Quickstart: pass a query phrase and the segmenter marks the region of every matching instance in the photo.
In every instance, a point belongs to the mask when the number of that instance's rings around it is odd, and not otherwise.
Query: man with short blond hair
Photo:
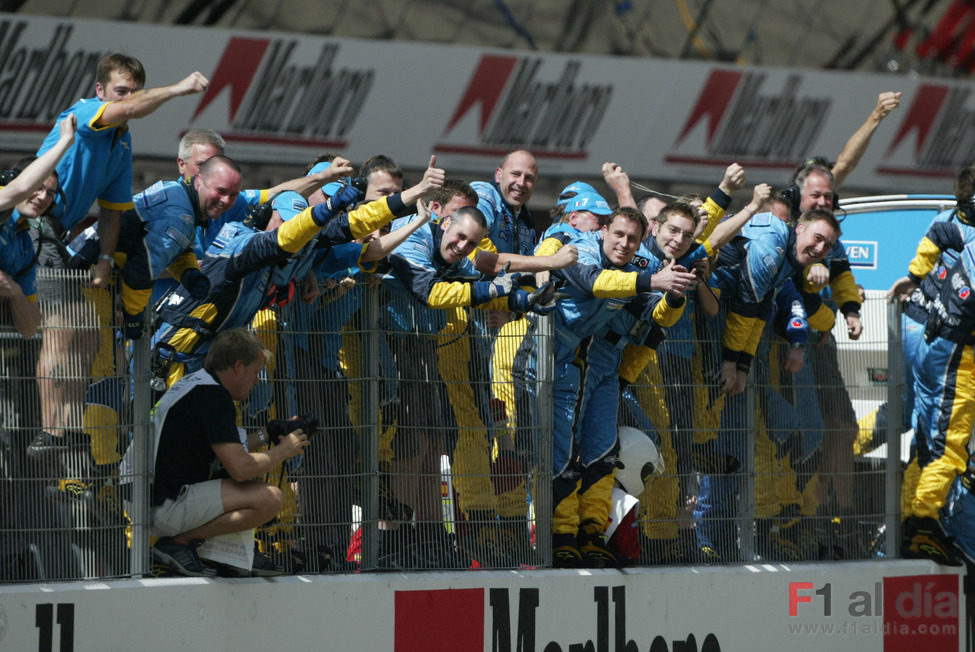
[[[203,565],[196,553],[197,546],[208,538],[255,528],[276,516],[282,505],[281,490],[257,479],[283,462],[300,454],[309,443],[308,433],[297,427],[264,451],[254,452],[269,442],[264,430],[245,437],[237,430],[235,401],[245,401],[257,383],[260,371],[271,355],[253,333],[242,328],[221,332],[212,343],[202,369],[184,377],[169,389],[154,409],[153,420],[156,437],[153,450],[154,470],[151,492],[151,531],[160,537],[153,547],[153,557],[185,576],[211,576],[215,572]],[[212,470],[216,462],[229,477],[216,476]]]

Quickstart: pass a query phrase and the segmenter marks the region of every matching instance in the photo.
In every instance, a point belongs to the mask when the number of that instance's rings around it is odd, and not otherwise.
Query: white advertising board
[[[0,650],[207,650],[211,652],[249,650],[348,650],[538,652],[636,652],[803,651],[914,652],[918,649],[945,651],[964,649],[965,602],[959,569],[944,568],[927,561],[874,562],[816,565],[649,569],[626,571],[502,571],[408,574],[399,573],[233,580],[190,578],[0,586]]]
[[[358,162],[381,151],[408,168],[424,168],[432,152],[450,172],[484,174],[511,148],[528,148],[538,156],[543,177],[596,176],[603,161],[618,161],[636,178],[713,183],[732,160],[753,171],[751,178],[782,185],[797,162],[813,154],[835,157],[856,128],[864,122],[882,90],[902,90],[902,106],[884,122],[847,186],[900,192],[947,190],[957,169],[967,163],[975,132],[967,128],[975,111],[972,82],[780,68],[745,68],[698,62],[492,50],[432,44],[370,41],[291,34],[26,16],[6,14],[0,20],[0,150],[34,150],[59,113],[78,98],[94,95],[94,64],[102,53],[118,49],[138,57],[147,66],[149,87],[171,84],[197,69],[211,80],[206,93],[170,101],[152,116],[132,123],[136,155],[173,158],[180,133],[193,126],[217,129],[228,139],[228,154],[244,161],[303,164],[323,151],[338,151]]]

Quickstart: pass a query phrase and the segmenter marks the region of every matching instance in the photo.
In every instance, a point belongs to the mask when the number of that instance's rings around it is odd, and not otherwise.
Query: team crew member
[[[492,183],[477,181],[470,183],[479,196],[478,208],[484,216],[488,226],[488,231],[484,242],[480,243],[481,248],[499,253],[516,253],[530,256],[535,248],[535,230],[526,204],[532,196],[538,173],[537,164],[533,155],[526,150],[516,150],[507,154],[497,169]]]
[[[600,231],[584,233],[571,242],[579,251],[579,263],[555,274],[567,282],[564,289],[569,296],[556,305],[556,337],[554,343],[556,385],[554,389],[555,419],[553,466],[553,562],[563,566],[577,566],[583,563],[579,547],[588,548],[594,565],[605,565],[611,557],[599,550],[608,512],[599,496],[581,496],[579,486],[581,475],[574,462],[581,449],[581,463],[587,467],[604,458],[611,452],[613,442],[581,441],[575,417],[576,405],[584,380],[581,370],[574,361],[586,358],[579,348],[587,338],[595,334],[610,321],[617,310],[639,293],[653,290],[652,271],[646,270],[646,257],[633,258],[647,230],[646,219],[633,208],[616,209]],[[693,282],[693,275],[675,266],[656,278],[663,290],[679,292]],[[531,392],[537,363],[533,352],[526,371],[528,388]],[[535,335],[530,327],[526,342]],[[586,525],[585,534],[580,529],[580,525]],[[581,523],[583,515],[589,523]]]
[[[144,90],[145,70],[137,59],[118,53],[111,53],[100,59],[96,75],[96,97],[82,100],[62,113],[59,120],[69,115],[76,116],[78,124],[77,140],[57,166],[63,194],[60,218],[65,231],[69,231],[87,216],[90,206],[97,200],[101,208],[99,216],[99,231],[101,238],[100,256],[93,274],[95,287],[106,287],[119,232],[121,211],[132,208],[132,143],[127,122],[149,115],[171,98],[205,91],[209,80],[196,71],[174,85]],[[39,156],[55,144],[59,138],[57,130],[52,130],[37,152]]]
[[[169,362],[167,386],[176,381],[184,372],[199,369],[210,342],[219,331],[249,324],[258,310],[266,305],[270,289],[271,265],[284,264],[322,230],[330,241],[341,242],[349,238],[350,223],[346,214],[340,211],[360,197],[361,192],[346,184],[324,203],[307,209],[290,221],[271,231],[261,231],[242,223],[228,223],[210,247],[201,267],[210,280],[210,290],[202,299],[193,299],[184,287],[171,294],[158,309],[162,321],[153,338],[154,347],[161,360]],[[378,222],[384,218],[381,210],[368,217]]]
[[[897,280],[888,291],[888,300],[900,299],[905,302],[901,320],[904,363],[904,389],[902,393],[903,431],[910,429],[915,422],[915,372],[922,363],[921,355],[925,325],[932,305],[939,294],[950,269],[956,264],[961,250],[975,239],[975,166],[968,166],[959,171],[955,181],[956,207],[939,213],[932,221],[923,239],[919,242],[916,254],[908,268],[908,275]],[[902,510],[906,518],[911,515],[911,504],[919,473],[918,460],[912,451],[912,457],[904,474],[902,490]],[[875,419],[872,440],[878,441],[886,426],[886,406],[881,406]]]
[[[931,559],[947,565],[959,565],[957,555],[939,523],[939,513],[956,478],[969,470],[969,442],[975,421],[975,354],[972,349],[975,338],[975,297],[970,289],[975,281],[975,244],[967,244],[948,275],[931,307],[917,369],[916,400],[916,444],[920,475],[910,503],[910,515],[905,524],[902,551],[905,556]]]
[[[458,424],[458,441],[453,462],[458,471],[454,482],[461,510],[470,525],[462,530],[462,537],[477,540],[467,548],[500,548],[496,540],[507,537],[509,549],[527,550],[526,506],[523,486],[504,496],[497,495],[491,477],[492,446],[496,443],[507,446],[508,432],[502,429],[494,433],[490,391],[473,391],[492,384],[491,365],[507,365],[494,349],[499,339],[499,329],[510,320],[509,312],[502,310],[474,310],[455,308],[447,313],[447,323],[442,332],[446,343],[437,349],[439,365],[444,372],[449,400]],[[515,150],[507,154],[496,169],[492,182],[476,181],[470,184],[477,194],[477,207],[486,220],[487,234],[479,245],[476,259],[478,271],[487,275],[497,275],[505,266],[504,257],[513,254],[521,256],[522,263],[532,255],[536,237],[531,214],[526,205],[532,196],[537,178],[537,164],[533,155],[526,150]],[[513,271],[534,271],[534,267],[523,267],[516,259],[509,269]],[[517,321],[504,327],[524,330],[524,320]],[[478,337],[457,336],[476,332]],[[498,564],[508,566],[513,564],[503,560]]]
[[[195,246],[198,258],[202,258],[206,249],[226,222],[241,222],[257,207],[279,197],[285,193],[293,193],[303,198],[308,198],[313,193],[320,190],[323,185],[338,179],[335,170],[329,170],[327,166],[321,166],[300,177],[286,181],[266,189],[246,189],[241,191],[233,205],[224,212],[219,218],[211,219],[197,227],[197,235]],[[224,155],[225,141],[218,133],[210,129],[191,129],[184,134],[179,143],[177,162],[180,180],[188,180],[197,175],[204,162],[215,155]]]
[[[241,170],[235,162],[218,154],[203,164],[198,174],[189,181],[157,182],[134,198],[135,208],[122,214],[122,228],[115,258],[122,272],[122,306],[126,335],[132,339],[141,337],[144,310],[149,300],[153,281],[159,278],[167,268],[172,276],[180,281],[193,299],[202,299],[209,290],[209,282],[200,270],[193,247],[196,228],[209,220],[217,218],[236,203],[242,180]],[[93,258],[98,248],[99,234],[91,227],[70,245],[83,256],[87,253]]]
[[[97,262],[92,270],[92,288],[79,288],[61,283],[50,283],[53,303],[77,302],[79,309],[71,324],[62,324],[60,315],[53,311],[44,315],[51,337],[44,337],[38,367],[38,377],[58,379],[58,389],[44,397],[42,430],[37,433],[28,450],[32,456],[45,455],[67,449],[87,447],[89,438],[82,432],[85,397],[90,377],[100,378],[115,374],[111,366],[112,356],[106,352],[96,360],[100,346],[104,351],[113,345],[105,338],[99,344],[97,327],[111,323],[115,312],[108,298],[97,291],[107,288],[120,229],[121,212],[133,208],[132,141],[127,125],[130,120],[146,117],[172,98],[202,92],[209,81],[197,71],[175,84],[144,90],[146,71],[137,59],[114,51],[101,58],[96,69],[95,97],[83,99],[61,113],[59,120],[71,115],[77,119],[77,137],[56,167],[62,190],[50,212],[60,222],[60,232],[69,233],[86,217],[94,201],[99,204],[98,227],[100,242]],[[41,156],[58,141],[57,129],[52,129],[36,153]],[[68,262],[56,258],[51,261],[55,268],[64,268]],[[54,328],[64,328],[64,333],[53,334]]]
[[[309,451],[297,477],[302,508],[301,525],[304,535],[304,572],[336,571],[346,567],[343,561],[348,546],[352,512],[356,494],[353,481],[358,455],[357,435],[349,416],[349,383],[343,376],[339,361],[339,352],[343,343],[343,329],[359,308],[361,291],[356,280],[377,269],[378,263],[426,221],[417,219],[385,234],[384,227],[352,241],[312,251],[300,264],[309,263],[313,268],[302,284],[301,300],[290,301],[280,309],[281,321],[286,326],[281,336],[287,372],[278,375],[288,378],[288,404],[277,403],[277,414],[297,414],[310,411],[319,419],[325,433],[322,443]],[[283,193],[274,200],[275,217],[288,222],[309,203],[314,206],[325,200],[324,192],[316,190],[306,202],[296,193]],[[377,184],[366,183],[365,202],[387,196],[377,192]],[[319,278],[332,288],[321,295],[317,293]],[[329,163],[317,161],[308,174],[316,174]],[[315,286],[316,292],[307,292],[309,282]],[[320,334],[320,338],[309,337],[309,333]],[[303,276],[300,270],[294,276]]]
[[[862,323],[860,317],[860,295],[843,244],[838,242],[830,250],[822,262],[808,266],[801,277],[802,282],[796,286],[805,293],[804,299],[813,326],[822,332],[827,332],[832,328],[819,328],[817,324],[828,323],[832,320],[823,314],[829,310],[817,295],[828,283],[832,302],[837,305],[845,317],[850,339],[857,340],[862,332]],[[838,205],[835,180],[830,166],[823,158],[811,158],[799,167],[795,173],[792,186],[782,193],[789,204],[790,214],[790,224],[794,224],[804,212],[815,209],[834,211]]]
[[[662,261],[677,259],[695,272],[697,292],[685,293],[685,305],[677,321],[666,329],[666,338],[656,347],[657,372],[649,368],[654,355],[649,347],[630,342],[625,348],[619,374],[621,383],[633,384],[623,393],[639,428],[649,431],[657,424],[660,435],[660,449],[668,473],[648,481],[648,493],[641,501],[643,533],[648,536],[644,559],[673,561],[692,556],[697,544],[678,546],[677,510],[694,496],[696,483],[690,475],[695,416],[707,412],[707,407],[695,410],[695,354],[698,350],[693,320],[699,298],[706,303],[705,309],[717,310],[717,300],[705,284],[710,271],[710,257],[700,256],[691,261],[684,258],[706,243],[714,250],[728,242],[748,219],[761,210],[772,190],[767,184],[759,184],[754,189],[750,203],[732,217],[722,221],[732,195],[745,186],[745,171],[738,163],[729,165],[720,184],[706,200],[692,199],[687,205],[694,209],[693,215],[672,212],[666,204],[651,222],[653,228],[645,243],[652,256]],[[655,403],[647,393],[664,392],[666,411],[654,409]],[[628,333],[634,324],[624,323],[616,326],[617,333]],[[659,388],[648,388],[653,373],[660,374]],[[693,243],[688,236],[688,218],[692,222]],[[632,320],[627,310],[618,319]]]
[[[66,116],[58,126],[59,141],[49,151],[26,166],[0,188],[0,272],[0,296],[9,303],[14,327],[23,338],[31,338],[36,333],[41,317],[37,304],[36,274],[35,265],[37,252],[31,238],[26,215],[22,215],[15,207],[21,207],[38,213],[46,210],[58,189],[58,178],[54,170],[59,159],[71,146],[75,137],[76,121],[74,116]]]
[[[739,479],[735,472],[743,460],[746,443],[743,431],[746,406],[741,396],[765,324],[772,314],[772,302],[779,289],[794,277],[801,276],[804,269],[824,259],[841,234],[839,224],[830,210],[815,209],[805,212],[794,228],[767,212],[756,215],[742,231],[742,237],[721,249],[716,267],[709,283],[722,291],[722,300],[726,302],[727,313],[722,341],[721,390],[735,399],[725,401],[713,454],[724,462],[724,473],[711,474],[702,478],[695,515],[699,547],[711,561],[733,559],[736,553],[734,529],[735,504]]]
[[[624,360],[623,350],[633,351],[629,344],[652,349],[660,341],[660,329],[673,326],[681,317],[684,307],[683,292],[697,281],[696,276],[685,271],[714,253],[715,249],[729,241],[767,198],[771,188],[764,184],[756,188],[752,210],[746,210],[719,224],[714,220],[709,235],[699,243],[693,239],[701,218],[696,207],[678,202],[665,207],[652,225],[650,245],[643,257],[636,257],[644,274],[673,274],[686,283],[661,301],[660,295],[642,294],[616,313],[611,322],[598,330],[590,341],[580,347],[580,357],[585,365],[584,380],[576,410],[574,436],[580,448],[581,480],[579,491],[580,552],[591,562],[613,564],[613,559],[606,556],[602,541],[593,534],[601,535],[607,519],[615,453],[620,367]],[[721,190],[721,201],[727,205],[728,196]],[[560,273],[572,279],[573,270]]]
[[[438,377],[436,353],[432,350],[430,333],[441,333],[448,310],[478,305],[495,310],[522,312],[545,309],[547,289],[532,294],[520,288],[512,275],[504,274],[492,279],[481,274],[468,257],[483,239],[488,227],[483,217],[476,208],[468,205],[456,208],[450,207],[450,215],[417,231],[389,257],[392,271],[402,290],[406,290],[421,306],[412,306],[395,297],[391,305],[400,307],[397,313],[413,315],[406,324],[401,316],[393,315],[406,334],[420,329],[417,337],[392,336],[391,342],[400,372],[410,379],[400,386],[406,394],[399,401],[404,408],[397,426],[429,449],[417,451],[412,457],[437,460],[440,456],[432,454],[441,448],[431,448],[418,429],[438,408],[434,392],[430,392],[429,379]],[[460,438],[455,455],[459,468],[464,469],[464,458],[476,454],[464,449],[466,437],[476,429],[461,414],[457,416]],[[420,502],[427,506],[434,505],[439,516],[436,498],[439,493],[427,492]],[[428,513],[434,509],[420,509],[416,518],[427,521],[434,517]],[[449,384],[453,380],[451,369],[445,369],[442,360],[439,366]],[[470,203],[468,194],[456,193],[457,203]],[[484,557],[481,563],[506,563]],[[455,478],[468,474],[455,468]],[[451,395],[452,404],[458,400]],[[453,405],[456,414],[459,406]]]
[[[208,252],[202,268],[211,281],[211,290],[204,300],[193,300],[182,288],[172,294],[159,309],[163,322],[157,330],[153,344],[160,356],[175,362],[168,374],[169,384],[183,374],[183,364],[191,364],[191,370],[198,368],[210,340],[219,330],[246,325],[262,307],[266,306],[271,288],[272,264],[286,264],[290,257],[300,251],[321,230],[317,246],[326,247],[367,235],[391,221],[397,213],[443,183],[443,169],[429,167],[420,182],[405,191],[363,205],[348,213],[343,210],[362,197],[361,192],[352,185],[342,185],[323,203],[306,209],[296,217],[270,232],[258,231],[242,223],[228,223]],[[331,162],[337,170],[351,171],[345,159]]]

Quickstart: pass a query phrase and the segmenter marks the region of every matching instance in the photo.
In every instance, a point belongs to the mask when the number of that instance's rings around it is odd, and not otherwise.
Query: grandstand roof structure
[[[514,52],[563,53],[640,58],[794,69],[840,71],[891,75],[890,90],[897,90],[899,80],[935,77],[957,80],[968,78],[975,65],[975,3],[967,0],[738,0],[732,3],[703,0],[325,0],[108,0],[0,0],[0,9],[25,15],[122,21],[142,24],[192,26],[391,41],[506,49]],[[255,181],[270,182],[284,175],[300,174],[300,166],[251,165],[246,175]],[[171,174],[172,161],[137,160],[137,183]],[[563,185],[564,179],[547,179],[543,172],[535,199],[546,202]],[[677,194],[704,189],[697,185],[658,181],[654,188]],[[879,190],[865,185],[863,191]]]
[[[738,0],[729,3],[710,0],[345,0],[166,0],[3,0],[2,11],[41,15],[306,33],[359,38],[430,42],[556,52],[698,59],[754,65],[918,73],[937,76],[967,76],[975,66],[975,5],[961,0]]]

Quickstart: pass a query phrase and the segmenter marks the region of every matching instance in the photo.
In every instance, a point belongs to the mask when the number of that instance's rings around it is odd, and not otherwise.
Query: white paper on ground
[[[254,550],[254,528],[240,532],[210,537],[197,550],[198,555],[202,558],[250,571],[253,566]]]

